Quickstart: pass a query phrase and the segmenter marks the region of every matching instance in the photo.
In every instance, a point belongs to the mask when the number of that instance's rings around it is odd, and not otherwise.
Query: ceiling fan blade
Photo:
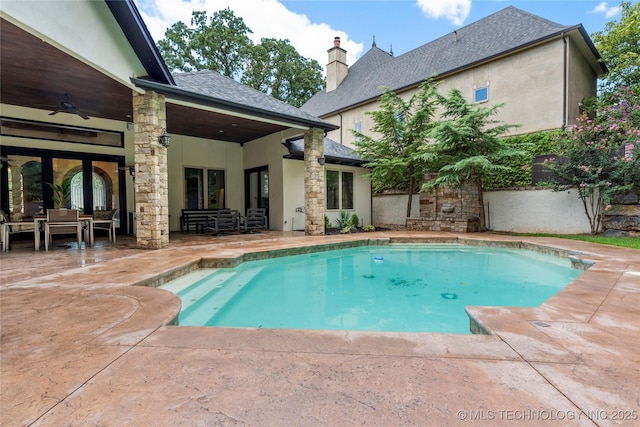
[[[74,113],[82,118],[86,120],[88,120],[90,117],[76,108],[74,108],[73,113]]]

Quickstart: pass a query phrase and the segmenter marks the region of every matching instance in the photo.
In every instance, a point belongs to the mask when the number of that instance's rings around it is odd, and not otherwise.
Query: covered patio
[[[381,232],[331,236],[306,236],[301,232],[267,232],[251,235],[212,236],[172,232],[169,248],[151,251],[136,249],[133,237],[119,237],[116,248],[100,237],[94,247],[58,247],[48,253],[32,251],[32,242],[20,242],[0,256],[1,352],[0,357],[2,425],[258,425],[262,426],[375,425],[465,425],[490,424],[636,425],[640,376],[640,267],[638,251],[560,239],[519,237],[486,233],[466,234],[411,232]],[[171,325],[181,307],[177,296],[152,286],[195,268],[205,259],[235,258],[249,252],[282,250],[371,238],[418,242],[465,242],[471,244],[541,246],[547,251],[573,254],[580,259],[596,262],[583,275],[539,308],[477,307],[468,310],[491,335],[460,335],[421,333],[385,333],[185,327]]]

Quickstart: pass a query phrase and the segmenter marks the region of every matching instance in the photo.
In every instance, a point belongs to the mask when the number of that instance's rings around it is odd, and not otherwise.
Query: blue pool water
[[[469,321],[464,306],[539,306],[578,276],[583,271],[571,268],[569,260],[531,251],[454,245],[394,245],[367,246],[247,262],[230,269],[202,269],[162,286],[180,296],[183,306],[179,319],[180,325],[268,328],[418,332],[469,333]]]

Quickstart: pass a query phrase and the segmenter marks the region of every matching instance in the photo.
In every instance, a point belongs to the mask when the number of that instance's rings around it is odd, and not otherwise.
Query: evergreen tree
[[[486,230],[483,195],[483,179],[486,174],[493,171],[508,173],[511,168],[497,164],[495,160],[522,154],[508,145],[501,137],[510,129],[518,125],[502,124],[491,118],[497,114],[502,104],[487,108],[467,102],[460,91],[454,88],[447,95],[440,98],[445,110],[440,121],[438,121],[431,133],[432,143],[421,146],[422,151],[421,156],[431,171],[438,171],[438,176],[423,185],[423,191],[442,185],[455,187],[465,184],[475,186],[478,193],[480,228]]]
[[[408,102],[391,90],[386,90],[380,100],[380,109],[366,114],[372,115],[374,123],[373,131],[378,137],[370,137],[360,132],[354,132],[358,141],[356,150],[366,161],[366,166],[372,170],[368,175],[372,182],[373,191],[380,192],[386,189],[406,189],[409,193],[406,216],[410,217],[413,192],[417,189],[426,172],[425,163],[421,155],[421,151],[434,124],[433,120],[438,106],[437,85],[431,78],[421,85],[419,90]]]

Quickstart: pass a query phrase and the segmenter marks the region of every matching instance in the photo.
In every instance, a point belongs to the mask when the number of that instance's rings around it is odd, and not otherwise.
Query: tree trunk
[[[479,227],[481,232],[486,232],[486,220],[485,216],[484,205],[483,188],[481,179],[477,179],[478,203],[479,201],[479,219],[480,223]]]
[[[411,214],[412,200],[414,184],[414,179],[413,174],[410,175],[409,184],[409,192],[407,209],[406,214],[406,218],[409,218]]]

